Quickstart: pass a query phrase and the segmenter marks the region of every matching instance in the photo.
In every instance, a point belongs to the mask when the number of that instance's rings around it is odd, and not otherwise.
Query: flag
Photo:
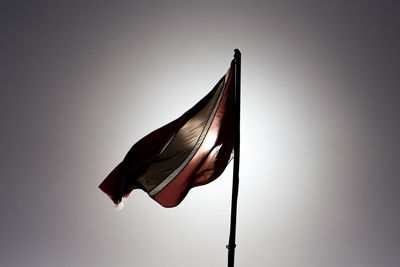
[[[142,189],[152,198],[164,207],[173,207],[179,204],[193,187],[207,184],[220,176],[231,159],[234,145],[234,102],[235,98],[234,85],[234,68],[232,63],[228,71],[208,94],[179,118],[152,132],[133,145],[123,160],[105,179],[98,187],[109,196],[116,205],[120,203],[122,199],[128,196],[133,189]]]

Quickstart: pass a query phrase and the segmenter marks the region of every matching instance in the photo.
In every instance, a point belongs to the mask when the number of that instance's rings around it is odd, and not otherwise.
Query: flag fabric
[[[115,204],[119,204],[123,198],[127,197],[133,189],[142,189],[152,198],[164,207],[174,207],[182,201],[191,188],[209,183],[220,176],[231,159],[234,145],[234,102],[235,98],[234,85],[234,68],[232,63],[230,69],[207,95],[179,118],[152,132],[133,145],[123,160],[106,178],[98,187],[109,196]]]

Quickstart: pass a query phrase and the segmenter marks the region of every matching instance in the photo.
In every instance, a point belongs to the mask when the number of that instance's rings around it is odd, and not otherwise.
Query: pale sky
[[[140,190],[133,191],[121,211],[96,187],[122,159],[133,144],[151,131],[177,118],[209,92],[228,69],[235,47],[242,51],[242,124],[241,161],[237,227],[236,267],[400,267],[400,220],[399,119],[400,5],[393,1],[85,1],[0,1],[0,117],[1,177],[0,266],[52,267],[57,266],[219,267],[227,265],[232,163],[220,178],[208,185],[193,189],[178,207],[170,209],[163,208]]]

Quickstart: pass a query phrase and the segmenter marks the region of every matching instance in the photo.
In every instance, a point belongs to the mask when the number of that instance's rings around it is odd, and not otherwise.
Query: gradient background
[[[151,131],[178,117],[204,96],[227,70],[235,47],[242,50],[242,149],[237,234],[236,266],[315,267],[399,267],[400,263],[399,100],[400,25],[398,1],[195,1],[1,1],[0,100],[1,189],[0,266],[226,266],[229,223],[232,165],[216,182],[192,190],[182,204],[172,209],[164,209],[141,191],[134,191],[121,211],[96,187],[122,159],[133,143]]]

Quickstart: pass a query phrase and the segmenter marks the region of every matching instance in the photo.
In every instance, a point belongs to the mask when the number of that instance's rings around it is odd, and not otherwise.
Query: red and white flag
[[[164,207],[174,207],[182,201],[191,188],[209,183],[220,176],[231,159],[234,145],[234,100],[235,96],[234,87],[234,78],[233,63],[228,71],[205,97],[179,118],[152,132],[134,144],[123,160],[106,178],[98,187],[111,198],[115,204],[119,204],[123,198],[127,197],[133,189],[143,189],[147,194]]]

